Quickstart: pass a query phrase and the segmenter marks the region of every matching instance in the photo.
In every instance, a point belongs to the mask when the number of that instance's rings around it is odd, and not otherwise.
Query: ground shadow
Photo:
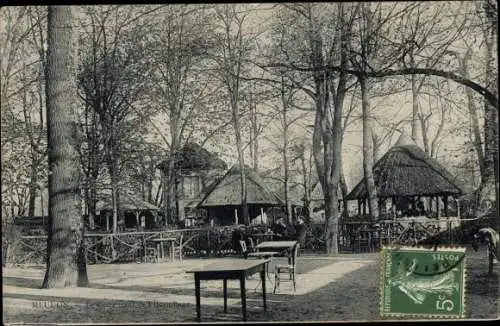
[[[2,281],[3,285],[13,286],[25,288],[40,289],[42,286],[43,280],[39,279],[26,278],[18,277],[3,276]]]

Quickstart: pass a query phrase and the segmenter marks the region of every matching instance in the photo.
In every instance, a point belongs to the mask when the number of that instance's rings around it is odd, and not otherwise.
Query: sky
[[[412,93],[408,91],[379,98],[371,98],[371,106],[377,121],[373,127],[377,135],[382,137],[391,130],[386,126],[381,126],[380,123],[385,124],[390,121],[397,122],[410,116],[412,111]],[[343,143],[343,166],[346,174],[349,187],[353,187],[361,178],[362,170],[362,128],[359,120],[350,125],[345,132]],[[455,134],[447,134],[455,124],[467,124],[468,118],[459,114],[450,108],[447,117],[448,122],[445,127],[444,134],[437,159],[443,163],[448,164],[459,161],[460,157],[455,157],[452,153],[460,149],[466,138]],[[259,139],[260,151],[260,157],[259,164],[262,170],[277,168],[277,163],[280,159],[280,155],[273,144],[266,139],[279,133],[278,122],[276,121],[267,126]],[[272,4],[254,4],[249,6],[258,9],[250,13],[247,19],[248,24],[246,28],[253,30],[265,29],[269,23],[275,11]],[[291,137],[312,139],[312,126],[314,119],[314,112],[310,112],[291,128]],[[237,154],[234,148],[234,143],[216,144],[206,144],[208,149],[217,153],[230,166],[237,163]],[[434,111],[429,120],[430,126],[429,131],[431,138],[435,134],[437,126],[440,120],[439,110],[435,111],[437,104],[435,98],[430,101],[427,96],[421,95],[419,101],[422,112],[428,112],[431,105]],[[400,132],[395,132],[381,145],[379,158],[395,143],[400,135]],[[455,91],[454,98],[464,100],[465,96],[463,89],[451,84],[450,89]],[[462,54],[464,50],[463,44],[459,43],[451,48]],[[400,130],[411,135],[410,125],[408,121]],[[304,111],[296,111],[291,113],[292,117],[304,113]],[[423,148],[421,134],[416,143]],[[268,109],[264,106],[258,106],[258,110],[263,111]],[[434,2],[435,8],[439,10],[440,2]],[[249,154],[247,150],[245,161],[250,162]],[[451,4],[460,7],[463,3],[457,2]],[[169,128],[163,121],[164,128]],[[472,67],[476,62],[472,60]],[[263,45],[266,41],[260,41]],[[355,109],[360,110],[359,106]]]
[[[386,124],[391,121],[396,122],[410,115],[412,108],[412,99],[411,92],[403,92],[379,98],[371,98],[371,104],[374,114],[377,118],[374,128],[377,135],[384,136],[389,130],[380,124]],[[359,181],[362,175],[362,129],[359,120],[349,125],[344,135],[343,146],[343,165],[350,190]],[[467,127],[468,117],[454,108],[450,108],[447,118],[448,121],[440,150],[437,157],[441,163],[452,165],[463,160],[463,156],[455,156],[466,139],[465,136],[451,133],[451,129],[457,126]],[[263,134],[259,137],[260,147],[259,153],[260,157],[259,164],[262,170],[278,168],[280,163],[280,154],[269,139],[274,137],[279,133],[278,122],[273,120],[264,130]],[[273,4],[248,4],[248,7],[255,9],[249,13],[245,26],[248,33],[257,31],[258,33],[266,31],[276,10]],[[462,56],[468,46],[472,47],[473,51],[470,61],[472,78],[482,83],[481,76],[483,72],[480,57],[483,51],[478,49],[482,39],[471,33],[462,41],[454,44],[451,48]],[[312,139],[312,126],[314,119],[314,112],[310,111],[306,116],[302,116],[290,129],[291,138],[302,138],[310,143]],[[220,156],[230,166],[237,163],[237,154],[234,148],[234,137],[227,143],[207,143],[206,147]],[[453,83],[450,87],[452,100],[459,102],[464,106],[466,96],[463,88]],[[395,132],[381,147],[379,157],[385,153],[397,140],[400,132]],[[426,95],[422,95],[419,101],[422,111],[427,112],[431,105],[434,109],[437,104],[434,98],[430,103]],[[168,125],[163,118],[158,117],[153,121],[164,134],[168,134]],[[439,112],[435,112],[430,119],[431,126],[430,130],[432,136],[440,119]],[[470,2],[461,2],[457,1],[450,4],[464,11],[467,6],[474,5]],[[442,10],[442,2],[428,2],[437,10]],[[290,113],[291,118],[303,115],[304,111],[296,110]],[[456,70],[457,66],[456,60],[451,60],[449,70]],[[263,112],[269,109],[264,104],[258,103],[258,110]],[[268,45],[267,40],[261,38],[259,44],[263,49]],[[408,122],[402,130],[407,133],[411,133]],[[79,17],[83,17],[83,10],[76,10],[75,14]],[[249,164],[249,154],[247,150],[245,161]],[[422,146],[422,140],[417,138],[417,143]],[[452,12],[447,18],[453,20]],[[152,137],[155,132],[153,127],[151,131]],[[360,111],[359,105],[355,110]],[[448,102],[447,105],[454,106]],[[481,106],[481,102],[476,102]],[[350,103],[346,103],[347,108]]]

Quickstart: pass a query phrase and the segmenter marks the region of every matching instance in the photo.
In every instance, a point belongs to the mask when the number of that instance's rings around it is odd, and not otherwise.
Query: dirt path
[[[89,265],[89,277],[92,282],[89,288],[39,290],[43,278],[44,268],[3,269],[4,309],[4,322],[47,323],[57,322],[68,323],[174,323],[195,321],[194,286],[192,275],[184,273],[186,269],[211,262],[208,260],[185,260],[184,265],[160,264]],[[257,276],[247,281],[247,301],[250,321],[344,321],[348,320],[367,321],[379,319],[379,267],[377,254],[332,257],[319,257],[303,256],[299,257],[297,292],[291,296],[290,284],[281,284],[279,294],[268,294],[268,312],[262,311],[262,301]],[[467,267],[467,318],[499,318],[498,288],[498,277],[486,277],[487,266],[482,252],[468,252]],[[241,321],[240,293],[238,282],[229,282],[229,313],[223,313],[222,281],[202,282],[202,316],[204,321]],[[272,288],[268,282],[268,292],[272,292]]]

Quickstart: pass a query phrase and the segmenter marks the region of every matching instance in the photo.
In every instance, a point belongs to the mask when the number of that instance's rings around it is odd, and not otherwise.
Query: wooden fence
[[[231,237],[234,226],[226,227],[196,228],[139,232],[129,232],[113,234],[85,234],[85,241],[87,262],[91,264],[142,261],[146,244],[154,238],[179,238],[183,234],[184,256],[223,256],[233,253]],[[440,243],[457,244],[464,242],[464,230],[457,227],[467,221],[474,221],[475,219],[460,220],[454,219],[430,221],[421,222],[416,220],[386,221],[377,223],[367,222],[339,222],[338,237],[339,250],[345,252],[353,252],[364,234],[373,234],[373,240],[377,240],[379,244],[413,244],[422,243],[431,239]],[[22,236],[15,249],[14,259],[16,263],[44,263],[46,258],[47,236]],[[325,252],[324,224],[312,224],[307,226],[305,240],[302,249],[307,252]],[[265,234],[269,226],[249,226],[247,231],[251,234]]]

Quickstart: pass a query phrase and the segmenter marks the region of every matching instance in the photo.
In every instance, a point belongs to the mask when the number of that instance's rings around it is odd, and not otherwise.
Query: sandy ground
[[[194,277],[184,271],[210,263],[215,259],[187,259],[182,263],[99,265],[88,265],[88,273],[91,284],[88,288],[56,289],[40,289],[44,273],[44,266],[33,266],[22,268],[7,268],[3,270],[3,321],[8,324],[17,323],[166,323],[195,322]],[[271,274],[266,284],[268,291],[268,311],[264,312],[262,308],[261,289],[257,274],[247,281],[248,321],[337,321],[354,320],[358,321],[379,320],[378,253],[327,257],[302,255],[298,261],[297,291],[293,295],[290,283],[282,283],[278,294],[272,294],[272,284],[274,280]],[[498,277],[488,277],[484,252],[469,251],[467,255],[467,318],[499,318]],[[239,281],[229,281],[228,313],[223,313],[222,281],[201,281],[202,321],[241,321]],[[280,259],[275,259],[271,265],[275,263],[281,263]]]

